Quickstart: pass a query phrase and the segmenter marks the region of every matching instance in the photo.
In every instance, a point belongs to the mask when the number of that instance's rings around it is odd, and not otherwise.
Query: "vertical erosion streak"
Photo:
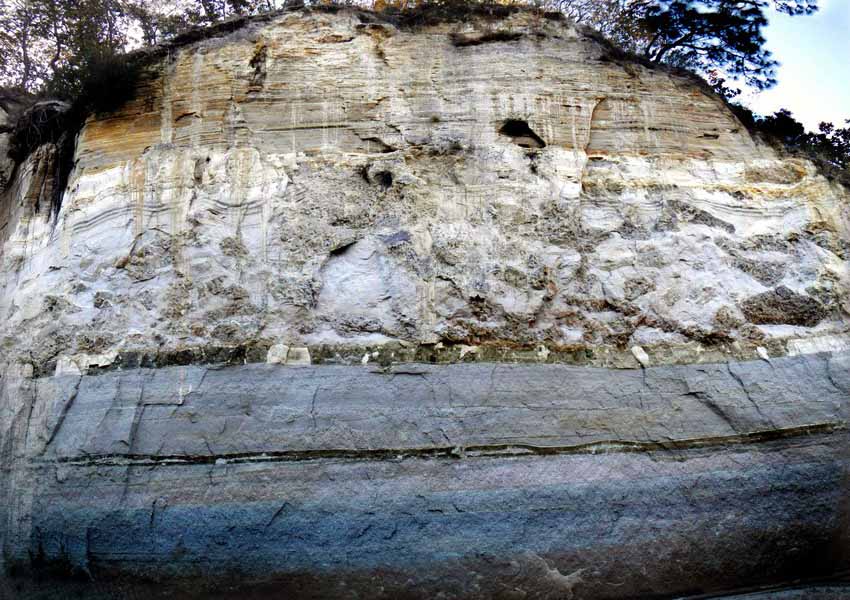
[[[143,156],[131,162],[130,181],[130,193],[132,201],[133,219],[133,241],[138,240],[144,231],[145,188],[146,178],[146,158]]]
[[[585,155],[594,149],[594,130],[599,133],[598,121],[600,120],[600,112],[604,109],[609,109],[609,103],[607,97],[600,97],[602,98],[597,98],[590,113],[590,116],[587,129],[587,137],[584,144],[584,149]],[[597,144],[599,141],[597,138]]]
[[[161,113],[160,135],[161,143],[170,145],[173,141],[173,123],[172,90],[172,78],[176,71],[176,64],[172,63],[165,70],[162,76],[162,100]]]
[[[585,179],[587,172],[587,165],[589,161],[588,154],[593,148],[594,125],[598,119],[598,113],[603,105],[608,101],[606,97],[597,98],[591,110],[587,126],[587,130],[586,137],[582,145],[583,156],[578,157],[578,145],[575,146],[576,157],[577,161],[581,160],[581,168],[579,176],[579,184],[580,188],[579,201],[579,218],[582,219],[582,215],[581,198],[585,191]]]
[[[200,89],[203,84],[204,53],[196,51],[193,58],[192,75],[191,110],[194,116],[189,127],[191,128],[190,141],[193,150],[197,150],[200,144],[200,135],[203,128],[204,116],[200,94]]]

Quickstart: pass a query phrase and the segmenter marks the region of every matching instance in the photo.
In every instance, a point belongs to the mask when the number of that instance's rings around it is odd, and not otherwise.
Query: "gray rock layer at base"
[[[17,415],[3,431],[0,523],[6,576],[0,594],[44,598],[49,589],[80,590],[84,597],[132,597],[153,590],[170,597],[471,598],[653,598],[703,594],[833,575],[846,569],[848,436],[845,429],[850,393],[850,356],[824,354],[745,363],[648,368],[640,371],[594,369],[556,365],[398,365],[386,371],[365,367],[197,366],[24,380],[14,389],[4,380],[3,413]]]

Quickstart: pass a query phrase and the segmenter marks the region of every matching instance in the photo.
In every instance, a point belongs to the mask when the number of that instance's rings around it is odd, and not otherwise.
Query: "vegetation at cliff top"
[[[167,40],[192,27],[212,25],[232,17],[273,11],[295,3],[275,0],[0,0],[0,82],[29,91],[45,89],[58,93],[78,92],[88,64],[139,45],[153,45]],[[817,11],[817,0],[503,0],[490,6],[527,7],[544,11],[560,11],[573,20],[596,29],[620,47],[650,61],[684,67],[712,78],[716,85],[728,80],[762,90],[774,84],[777,63],[771,58],[762,35],[769,9],[796,16]],[[466,8],[485,5],[475,0],[344,0],[330,4],[370,8],[379,12],[394,11],[414,17],[440,7],[448,14],[453,8],[462,19]],[[306,1],[307,5],[328,6],[327,2]],[[734,93],[735,88],[724,86],[726,94]]]
[[[135,47],[148,46],[188,37],[185,32],[200,27],[225,24],[235,17],[261,14],[296,6],[284,0],[0,0],[0,84],[26,92],[69,101],[77,123],[87,114],[111,111],[132,96],[139,67],[138,60],[127,60],[126,52]],[[588,25],[640,61],[684,68],[704,77],[715,90],[729,100],[739,95],[741,85],[763,90],[775,84],[777,64],[766,49],[762,33],[770,10],[792,15],[805,15],[817,10],[817,0],[519,0],[488,4],[470,0],[344,0],[336,2],[307,2],[318,7],[348,6],[371,8],[409,27],[437,20],[461,19],[480,12],[503,16],[521,7],[552,13],[562,13],[578,23]],[[837,168],[850,169],[850,129],[823,122],[819,133],[807,133],[787,110],[768,117],[758,117],[742,107],[732,105],[741,119],[751,128],[815,156]]]

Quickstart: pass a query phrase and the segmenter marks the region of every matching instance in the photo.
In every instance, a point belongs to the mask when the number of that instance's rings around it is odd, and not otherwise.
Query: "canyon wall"
[[[175,597],[251,597],[656,598],[752,589],[832,576],[847,569],[847,432],[850,373],[850,193],[803,158],[787,155],[754,138],[725,105],[691,77],[630,61],[579,27],[532,12],[402,28],[372,13],[291,11],[171,50],[144,71],[133,99],[114,113],[92,116],[79,134],[67,188],[56,203],[58,148],[44,144],[18,165],[0,159],[0,541],[7,593],[29,598],[76,590],[90,598],[168,590]]]

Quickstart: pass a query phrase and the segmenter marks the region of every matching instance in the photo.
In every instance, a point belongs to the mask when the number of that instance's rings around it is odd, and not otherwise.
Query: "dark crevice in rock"
[[[541,446],[529,444],[500,444],[419,448],[330,449],[256,452],[198,455],[105,454],[51,458],[50,461],[77,466],[187,466],[219,463],[224,460],[227,464],[321,460],[348,460],[361,461],[417,459],[466,459],[539,455],[539,456],[637,453],[707,449],[739,445],[754,445],[795,438],[838,433],[846,430],[846,424],[841,422],[827,422],[794,427],[756,431],[733,435],[658,441],[608,440],[565,446]]]
[[[361,138],[364,141],[370,144],[369,150],[372,150],[371,144],[374,144],[376,146],[375,150],[379,153],[390,153],[395,152],[397,148],[385,142],[377,136],[369,136]]]
[[[78,376],[78,378],[68,397],[63,404],[60,414],[50,433],[49,437],[45,443],[45,448],[49,447],[62,427],[65,420],[78,395],[83,376]]]
[[[393,185],[394,179],[392,172],[386,169],[376,170],[372,170],[373,167],[367,164],[358,167],[357,171],[364,180],[370,184],[378,185],[385,190],[389,189]]]
[[[48,558],[45,549],[41,531],[36,531],[38,542],[36,548],[28,550],[29,563],[21,569],[30,576],[37,575],[38,580],[57,581],[69,581],[81,583],[90,583],[91,578],[80,565],[76,565],[65,547],[61,545],[57,556]]]
[[[45,144],[57,142],[67,128],[67,116],[71,107],[68,103],[58,100],[43,100],[34,103],[21,113],[15,122],[10,145],[9,154],[16,162],[20,163],[37,148]]]
[[[47,164],[36,165],[37,169],[46,170],[42,175],[42,183],[38,190],[38,200],[33,204],[37,213],[42,200],[49,200],[51,217],[57,215],[61,207],[62,197],[73,167],[77,133],[81,130],[84,118],[79,109],[59,100],[44,100],[33,103],[18,116],[11,134],[9,157],[15,162],[15,168],[8,181],[15,179],[17,169],[28,157],[35,154],[41,148],[46,148]],[[40,162],[46,157],[42,156]]]
[[[526,153],[526,155],[529,160],[529,169],[532,174],[537,175],[539,174],[538,161],[541,154],[535,150]]]
[[[330,250],[329,256],[334,257],[342,255],[346,252],[359,241],[355,239],[344,243]]]
[[[384,189],[388,189],[392,186],[393,182],[393,176],[391,172],[387,171],[380,171],[374,174],[375,181]]]
[[[487,43],[516,41],[522,37],[521,33],[502,31],[496,31],[477,35],[462,34],[456,33],[451,35],[452,44],[456,47],[467,47],[481,45]]]
[[[362,165],[358,167],[357,166],[356,171],[365,182],[370,183],[369,175],[369,165]]]
[[[210,162],[210,158],[206,156],[206,159],[198,158],[195,161],[193,169],[193,179],[195,183],[199,185],[203,182],[203,176],[206,166]]]
[[[499,129],[500,134],[511,138],[517,145],[527,148],[544,148],[546,144],[543,139],[539,136],[531,129],[526,121],[517,119],[507,119]]]
[[[266,66],[268,51],[266,46],[262,45],[255,50],[254,54],[248,64],[253,70],[250,78],[249,91],[258,91],[263,87],[267,74]]]

